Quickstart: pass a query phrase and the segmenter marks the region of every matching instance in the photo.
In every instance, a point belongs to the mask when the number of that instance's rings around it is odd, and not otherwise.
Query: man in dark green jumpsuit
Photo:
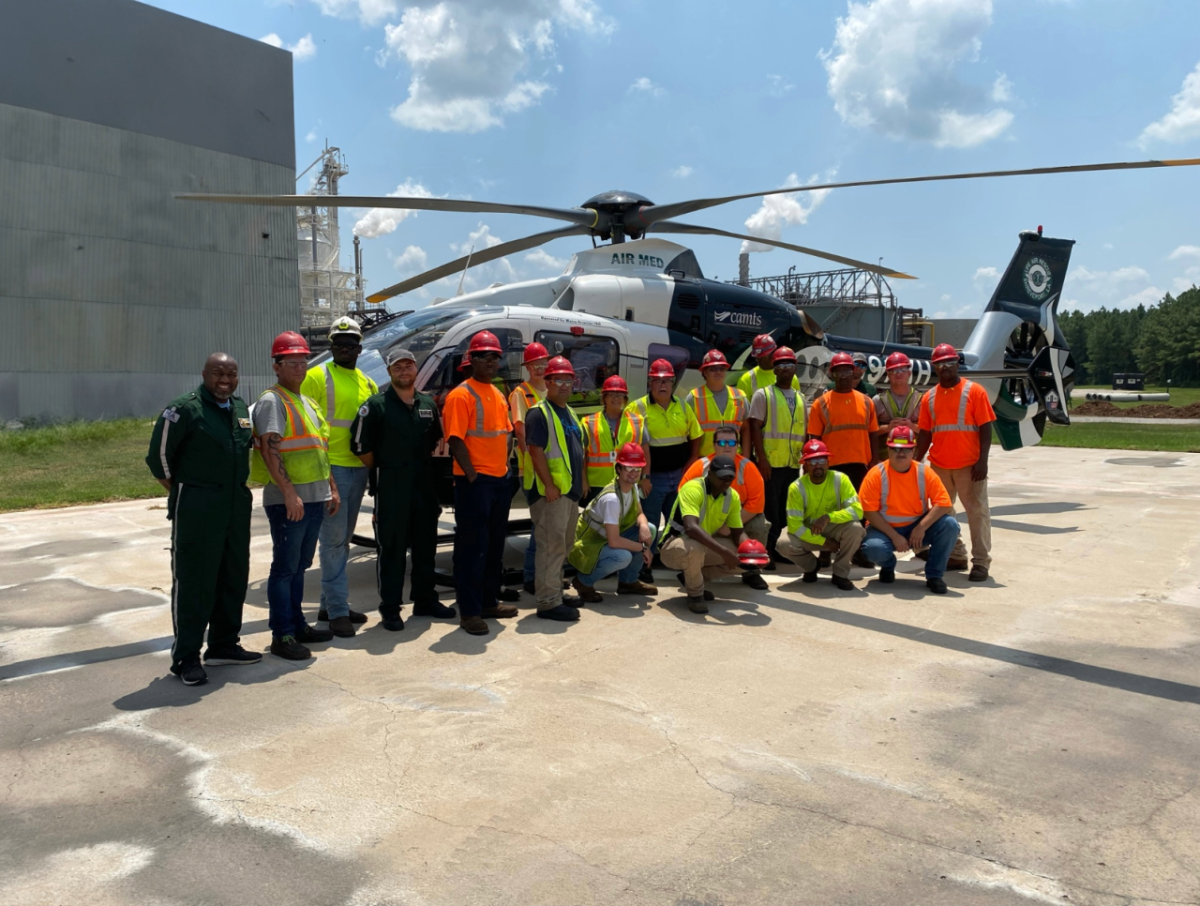
[[[377,579],[381,602],[379,609],[385,629],[396,631],[404,629],[400,611],[402,605],[407,551],[411,546],[413,562],[411,599],[414,603],[413,615],[449,619],[457,617],[455,608],[440,604],[434,584],[434,566],[439,508],[435,487],[432,453],[442,435],[440,417],[433,398],[416,390],[417,363],[408,349],[390,349],[384,357],[392,384],[366,401],[351,426],[351,449],[375,475],[374,510],[378,544]]]
[[[244,650],[239,643],[245,593],[248,584],[251,495],[247,485],[252,434],[246,402],[233,394],[238,384],[238,365],[227,353],[213,353],[204,364],[201,387],[172,401],[156,421],[146,462],[155,478],[169,491],[167,518],[172,521],[172,613],[174,633],[171,670],[189,686],[208,681],[199,654],[208,628],[207,666],[258,663],[262,655]]]

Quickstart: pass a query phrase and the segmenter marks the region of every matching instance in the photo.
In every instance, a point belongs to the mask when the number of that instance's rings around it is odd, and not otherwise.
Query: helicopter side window
[[[487,326],[489,330],[496,336],[505,350],[495,381],[496,386],[506,395],[522,381],[522,356],[525,343],[520,330],[513,328],[502,328]],[[440,352],[441,358],[436,370],[422,389],[432,395],[440,407],[449,391],[466,379],[466,372],[458,370],[471,337],[466,335],[453,349]]]
[[[576,378],[569,404],[573,407],[598,407],[601,403],[600,388],[608,377],[618,374],[620,349],[614,338],[549,331],[538,331],[534,340],[543,344],[552,356],[561,355],[570,361],[576,373]]]

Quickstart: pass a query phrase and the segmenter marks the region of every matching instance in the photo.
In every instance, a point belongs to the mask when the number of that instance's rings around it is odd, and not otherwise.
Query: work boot
[[[966,558],[953,558],[953,557],[948,560],[946,568],[948,570],[959,571],[964,571],[968,568],[969,562]],[[986,568],[985,570],[985,574],[984,578],[986,578]]]
[[[294,636],[289,635],[272,641],[269,651],[274,655],[284,659],[297,661],[312,658],[312,653],[308,648],[298,642]]]
[[[460,618],[460,627],[469,634],[476,635],[486,635],[490,632],[490,628],[482,616],[472,616]]]
[[[534,581],[528,581],[523,583],[522,587],[524,591],[530,595],[536,595],[536,587]]]
[[[184,685],[193,686],[207,683],[207,674],[202,665],[199,656],[194,656],[181,664],[176,668],[171,669],[178,674]]]
[[[517,607],[505,604],[499,604],[490,608],[484,608],[481,612],[482,617],[497,619],[509,618],[516,617],[519,612]]]
[[[401,615],[397,612],[396,616],[386,617],[382,617],[381,624],[385,630],[394,632],[403,630],[405,625]]]
[[[831,579],[832,584],[837,588],[844,591],[854,590],[855,587],[849,578],[833,575]]]
[[[361,624],[367,622],[368,618],[366,614],[349,609],[348,617],[351,622],[355,624]],[[317,621],[329,622],[328,611],[323,608],[318,611]]]
[[[340,616],[329,621],[329,631],[335,636],[341,638],[347,638],[355,636],[357,630],[351,620],[348,616]]]
[[[569,594],[564,592],[561,597],[560,603],[576,608],[584,606],[586,602],[580,595]]]
[[[676,574],[679,582],[686,592],[686,584],[683,571]],[[703,600],[708,601],[714,600],[714,596],[712,592],[706,589],[703,592]]]
[[[520,601],[521,590],[516,588],[502,587],[499,593],[499,599],[505,601]]]
[[[854,566],[874,571],[876,568],[875,564],[866,558],[865,554],[861,551],[856,552],[852,558],[851,563]]]
[[[769,590],[769,586],[759,572],[752,572],[742,574],[742,582],[753,589],[758,590]]]
[[[943,579],[939,578],[926,578],[926,586],[935,594],[947,594],[947,586]]]
[[[895,568],[880,568],[878,579],[881,583],[888,584],[894,583],[895,579]]]
[[[968,576],[968,580],[974,582],[979,582],[984,581],[989,578],[989,572],[988,568],[981,565],[975,564],[971,569]]]
[[[262,654],[258,652],[250,652],[246,650],[239,644],[235,644],[229,647],[215,650],[211,648],[204,654],[204,663],[209,666],[232,665],[245,665],[257,663],[262,660]]]
[[[697,597],[687,596],[687,604],[690,611],[697,614],[706,614],[710,611],[703,597]]]
[[[818,569],[814,568],[813,570],[806,572],[802,575],[802,581],[809,584],[818,582]]]
[[[564,603],[549,609],[537,611],[537,617],[544,619],[566,622],[578,621],[580,618],[579,610],[575,607]]]
[[[831,568],[832,562],[831,551],[821,551],[818,556],[818,563],[817,570]]]
[[[302,629],[295,634],[296,641],[303,643],[316,643],[332,641],[334,634],[328,630],[320,630],[306,624]]]
[[[435,602],[414,603],[412,613],[413,616],[423,616],[438,619],[452,619],[458,616],[455,607],[444,605],[439,602]]]
[[[583,602],[589,604],[603,602],[603,595],[597,591],[594,587],[583,584],[577,576],[572,583],[574,588]]]
[[[658,594],[658,588],[654,585],[639,580],[633,583],[618,583],[617,590],[617,594],[629,594],[653,596]]]

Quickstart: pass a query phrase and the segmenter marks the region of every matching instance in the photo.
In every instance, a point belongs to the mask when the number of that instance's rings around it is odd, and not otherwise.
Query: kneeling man
[[[932,468],[913,461],[916,439],[911,428],[900,426],[890,430],[887,441],[888,461],[872,468],[864,479],[860,491],[860,498],[869,526],[862,550],[866,557],[880,567],[879,582],[890,583],[895,579],[896,554],[929,547],[929,554],[926,563],[926,586],[936,594],[945,594],[947,590],[943,577],[951,553],[958,538],[960,529],[952,514],[953,506],[944,485]]]
[[[855,588],[849,578],[851,561],[860,548],[866,532],[861,522],[863,510],[850,478],[843,473],[829,469],[829,452],[823,441],[813,439],[804,444],[802,459],[803,474],[789,487],[787,506],[787,524],[792,557],[804,571],[803,582],[816,583],[818,576],[818,553],[836,549],[837,555],[832,564],[832,583],[842,591]]]

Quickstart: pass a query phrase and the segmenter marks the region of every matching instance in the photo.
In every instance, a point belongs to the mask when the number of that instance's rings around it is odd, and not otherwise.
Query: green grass
[[[1142,391],[1135,392],[1151,393],[1170,392],[1170,400],[1162,405],[1184,406],[1200,401],[1200,388],[1184,388],[1159,386],[1153,387],[1148,386]],[[1075,390],[1091,390],[1103,392],[1114,392],[1110,386],[1082,386],[1076,385]],[[1120,408],[1128,408],[1140,405],[1147,405],[1151,403],[1129,402],[1131,403],[1113,403]],[[1085,401],[1072,399],[1072,406],[1080,405]]]
[[[1057,447],[1183,452],[1200,453],[1200,426],[1186,425],[1164,425],[1148,419],[1146,424],[1100,423],[1075,423],[1067,428],[1047,424],[1042,445]]]
[[[167,492],[153,479],[144,461],[153,424],[149,419],[123,419],[110,421],[69,423],[50,427],[38,427],[15,431],[0,431],[0,511],[67,506],[125,499],[165,497]]]

